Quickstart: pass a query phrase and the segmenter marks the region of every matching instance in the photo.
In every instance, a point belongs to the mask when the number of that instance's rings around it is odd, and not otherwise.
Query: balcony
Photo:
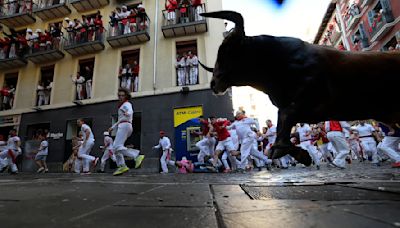
[[[56,61],[62,59],[65,55],[62,51],[63,40],[57,42],[60,42],[58,43],[54,43],[54,42],[50,45],[42,45],[44,46],[36,45],[33,46],[39,46],[39,48],[33,48],[29,51],[31,52],[25,56],[27,59],[36,64],[46,63]],[[37,41],[32,41],[35,42],[39,42]]]
[[[21,4],[20,6],[17,1],[13,1],[13,2],[2,3],[0,6],[0,22],[10,28],[13,28],[25,26],[35,23],[36,21],[35,17],[32,14],[32,5],[33,5],[32,1],[21,1],[20,0]],[[0,1],[3,2],[5,1]]]
[[[171,11],[169,14],[167,10],[163,10],[163,22],[162,31],[165,38],[169,38],[174,37],[183,36],[201,33],[204,33],[208,31],[207,22],[205,18],[197,14],[201,12],[205,12],[205,4],[203,4],[197,8],[191,6],[187,8],[187,12],[182,14],[180,9],[175,10],[176,17],[173,19],[171,19]]]
[[[79,33],[75,34],[74,32],[68,32],[67,34],[66,41],[64,45],[64,50],[73,56],[77,56],[82,55],[95,53],[99,51],[104,50],[105,47],[104,42],[104,32],[101,28],[97,29],[92,26],[87,32],[83,33]]]
[[[371,42],[372,43],[380,39],[388,33],[396,23],[391,12],[390,11],[385,14],[382,15],[375,18],[372,24],[370,32]]]
[[[360,20],[362,16],[360,13],[359,14],[352,16],[351,15],[349,19],[348,20],[346,26],[347,24],[346,28],[348,28],[345,30],[349,31],[355,27],[358,23]]]
[[[58,4],[48,5],[38,5],[35,10],[35,7],[33,13],[44,21],[50,20],[63,17],[70,14],[71,10],[68,6],[66,0],[60,0]]]
[[[107,5],[109,5],[110,0],[70,0],[70,2],[75,9],[79,12],[81,12],[93,10],[101,8]]]
[[[331,39],[331,42],[334,46],[336,43],[340,38],[342,34],[342,32],[337,30],[338,29],[333,29],[330,39]]]
[[[150,39],[149,31],[150,21],[147,15],[145,15],[145,20],[143,24],[138,16],[136,26],[130,26],[128,23],[126,28],[119,28],[118,25],[109,27],[108,35],[107,40],[110,45],[114,48],[138,44],[149,41]]]
[[[15,58],[10,58],[0,59],[0,70],[16,69],[24,66],[27,65],[27,61],[24,58],[20,57],[13,57]]]

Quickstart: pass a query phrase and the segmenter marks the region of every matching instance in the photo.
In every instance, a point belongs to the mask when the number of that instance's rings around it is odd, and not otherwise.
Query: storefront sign
[[[190,107],[180,108],[174,109],[174,126],[175,128],[191,119],[196,118],[197,118],[203,115],[203,110],[202,106],[193,106],[195,107]]]
[[[63,137],[63,133],[50,133],[49,139],[50,138],[55,139],[55,140],[59,139]]]
[[[18,115],[16,116],[1,116],[0,119],[0,127],[3,126],[10,126],[19,125],[20,121],[20,116]]]

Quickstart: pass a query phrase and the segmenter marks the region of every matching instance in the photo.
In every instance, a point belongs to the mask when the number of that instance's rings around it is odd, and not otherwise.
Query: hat
[[[105,136],[109,136],[110,135],[108,131],[106,131],[102,134]]]
[[[26,31],[27,33],[31,32],[29,33],[33,32],[32,29],[28,28]]]
[[[42,32],[41,29],[36,29],[36,33],[41,33]]]
[[[161,135],[165,135],[165,132],[161,130],[159,133]]]
[[[67,21],[70,21],[70,18],[67,17],[63,20]]]

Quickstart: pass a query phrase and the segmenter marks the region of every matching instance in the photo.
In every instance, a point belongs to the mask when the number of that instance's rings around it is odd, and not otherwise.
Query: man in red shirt
[[[176,0],[168,0],[168,4],[166,1],[165,3],[165,7],[167,11],[167,20],[169,25],[174,24],[176,24],[176,14],[175,12],[178,7],[178,4]]]
[[[217,135],[218,143],[214,154],[213,165],[216,167],[219,156],[222,152],[227,151],[233,156],[239,155],[238,154],[238,153],[235,149],[234,145],[230,137],[230,133],[228,131],[226,127],[230,125],[230,123],[228,120],[213,118],[212,117],[211,122],[212,127],[211,131],[216,133]]]

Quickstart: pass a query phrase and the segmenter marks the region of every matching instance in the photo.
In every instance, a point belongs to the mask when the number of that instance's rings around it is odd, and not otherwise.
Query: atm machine
[[[175,152],[177,161],[181,160],[185,156],[189,160],[193,162],[197,162],[197,157],[199,150],[195,144],[202,139],[200,137],[201,127],[200,122],[198,118],[193,118],[180,125],[175,128]]]

